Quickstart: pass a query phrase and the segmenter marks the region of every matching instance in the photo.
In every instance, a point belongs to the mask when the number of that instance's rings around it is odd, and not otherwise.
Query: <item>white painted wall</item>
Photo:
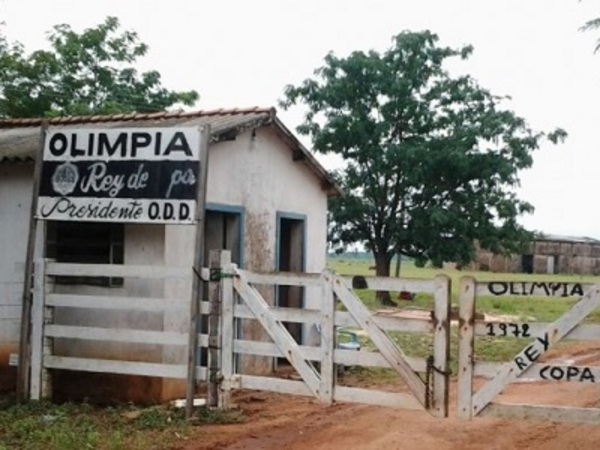
[[[7,371],[9,355],[18,351],[19,334],[26,250],[28,237],[28,226],[32,187],[33,165],[0,165],[0,390],[2,390],[3,377],[1,372]]]
[[[290,149],[277,135],[275,131],[265,127],[256,130],[255,136],[249,131],[237,137],[235,141],[221,142],[212,146],[209,155],[209,168],[207,198],[209,202],[225,204],[244,207],[246,212],[244,265],[247,269],[270,271],[275,270],[276,213],[281,212],[303,214],[307,216],[306,231],[306,272],[321,272],[326,265],[327,209],[327,197],[319,179],[301,161],[293,161]]]

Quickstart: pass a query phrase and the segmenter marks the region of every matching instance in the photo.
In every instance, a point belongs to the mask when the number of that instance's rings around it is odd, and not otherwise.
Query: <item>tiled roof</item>
[[[301,159],[329,188],[332,193],[340,193],[339,188],[327,172],[314,157],[276,116],[275,108],[251,107],[253,108],[240,108],[185,112],[175,112],[139,113],[108,115],[61,117],[44,119],[40,118],[18,118],[0,119],[0,164],[33,161],[40,145],[42,123],[46,123],[50,126],[66,126],[75,128],[86,127],[116,128],[121,127],[134,127],[210,125],[211,139],[214,142],[232,137],[249,129],[267,125],[274,125],[279,134],[287,141],[294,154],[295,159]]]
[[[209,123],[215,128],[219,128],[225,125],[233,119],[246,118],[253,116],[274,116],[276,112],[274,108],[250,107],[252,108],[240,108],[191,111],[168,111],[149,113],[137,113],[87,116],[77,116],[46,118],[14,118],[0,119],[0,128],[31,127],[40,126],[45,121],[50,125],[103,124],[112,123],[116,122],[120,125],[128,122],[141,122],[168,121],[175,120],[179,123],[194,119],[200,119],[199,122]]]

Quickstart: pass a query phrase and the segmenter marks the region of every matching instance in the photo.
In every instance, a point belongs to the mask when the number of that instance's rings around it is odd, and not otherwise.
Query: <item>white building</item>
[[[244,268],[257,271],[295,271],[320,272],[326,264],[327,196],[340,194],[338,188],[315,158],[279,120],[274,109],[253,108],[179,113],[134,114],[50,119],[49,126],[116,128],[187,126],[209,124],[211,128],[206,201],[205,255],[210,249],[230,248],[234,262]],[[21,325],[22,295],[33,185],[34,159],[40,146],[41,119],[7,119],[0,122],[0,392],[12,389],[16,378],[16,370],[9,366],[9,355],[18,352],[19,332]],[[35,255],[69,262],[162,265],[180,267],[193,266],[194,226],[105,223],[54,222],[40,222]],[[71,372],[57,375],[55,391],[60,394],[62,386],[71,386],[75,395],[90,396],[89,387],[107,390],[101,395],[108,399],[161,400],[181,394],[181,385],[155,379],[128,377],[125,385],[121,377]],[[54,288],[63,292],[110,292],[120,296],[141,295],[191,296],[191,286],[127,282],[117,279],[56,279]],[[118,315],[99,312],[90,319],[66,308],[56,313],[56,319],[66,324],[117,324],[133,328],[186,330],[187,318],[146,313]],[[186,355],[140,345],[119,346],[69,340],[56,343],[56,350],[65,356],[88,353],[107,358],[146,360],[151,361],[182,358]],[[311,306],[311,294],[295,289],[279,289],[279,293],[265,292],[265,296],[282,306]],[[255,359],[244,363],[248,370],[263,371],[271,369],[272,360]],[[253,326],[244,326],[241,332],[247,337],[261,332]],[[306,330],[294,331],[299,340],[306,340]]]

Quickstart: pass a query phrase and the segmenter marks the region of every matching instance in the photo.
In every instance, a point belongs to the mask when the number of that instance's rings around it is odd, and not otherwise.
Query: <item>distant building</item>
[[[532,242],[524,253],[508,257],[492,253],[483,249],[478,250],[476,259],[468,268],[474,270],[481,270],[495,272],[530,273],[545,274],[573,274],[600,275],[600,240],[587,237],[577,237],[548,234],[541,234]]]

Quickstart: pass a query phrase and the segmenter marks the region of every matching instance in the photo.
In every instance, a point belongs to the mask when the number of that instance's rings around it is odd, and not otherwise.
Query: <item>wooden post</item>
[[[437,417],[443,418],[448,416],[449,403],[449,373],[450,331],[451,283],[449,277],[443,275],[439,275],[434,278],[435,287],[434,302],[434,327],[433,380],[433,391],[432,414]]]
[[[211,280],[208,287],[209,305],[208,330],[209,334],[208,341],[208,407],[219,407],[219,394],[221,355],[221,276],[223,267],[221,266],[222,250],[212,250],[209,256],[209,267],[211,275]]]
[[[38,198],[42,167],[44,144],[48,125],[48,121],[43,121],[41,127],[39,148],[36,156],[33,177],[33,188],[29,222],[29,233],[26,253],[24,282],[22,296],[21,321],[19,344],[19,357],[17,371],[16,397],[18,403],[25,399],[28,395],[30,390],[29,375],[31,360],[30,348],[32,295],[33,260],[35,251],[35,243],[37,231],[37,221],[35,217],[37,210]]]
[[[202,298],[203,282],[200,278],[199,274],[203,264],[204,250],[204,237],[205,211],[209,145],[211,132],[209,125],[204,125],[200,127],[201,138],[200,141],[200,169],[197,190],[196,216],[195,218],[196,226],[194,268],[194,272],[192,282],[192,289],[190,303],[190,313],[188,347],[187,375],[186,396],[186,408],[185,410],[186,418],[191,418],[193,411],[193,404],[196,387],[196,364],[199,309],[199,304]]]
[[[41,395],[43,399],[52,399],[53,389],[52,376],[50,370],[45,369],[44,365],[46,360],[46,357],[54,354],[54,338],[46,336],[45,330],[47,325],[54,323],[54,306],[46,306],[46,295],[50,292],[48,279],[43,271],[42,276],[43,288],[43,302],[44,306],[43,310],[44,320],[44,331],[42,335],[42,368]],[[49,260],[45,260],[44,262],[46,265]]]
[[[232,407],[231,399],[232,383],[234,372],[234,351],[233,347],[235,336],[234,297],[233,279],[230,274],[235,270],[231,262],[231,251],[220,251],[220,265],[223,274],[220,285],[221,305],[221,321],[220,328],[221,343],[220,378],[221,380],[219,392],[218,403],[219,408],[228,409]]]
[[[457,416],[462,419],[467,420],[472,419],[473,376],[474,374],[474,348],[475,326],[476,280],[472,277],[461,277],[459,284],[459,306],[458,361],[458,383]]]
[[[335,302],[333,294],[332,275],[330,271],[326,271],[321,275],[322,287],[321,324],[321,337],[320,341],[321,353],[321,361],[320,400],[327,404],[332,404],[335,386],[335,378],[334,355],[336,343],[335,322]]]
[[[31,400],[40,400],[42,396],[43,387],[43,357],[44,329],[45,281],[45,260],[37,260],[35,263],[35,282],[33,296],[33,301],[31,311],[31,350],[30,365],[31,371],[29,396]]]

